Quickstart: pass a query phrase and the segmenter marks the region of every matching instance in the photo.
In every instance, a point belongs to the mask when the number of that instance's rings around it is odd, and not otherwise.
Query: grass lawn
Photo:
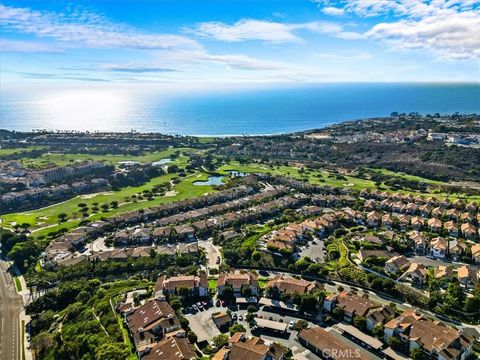
[[[41,266],[40,261],[38,261],[35,266],[35,271],[37,272],[41,272],[42,270]]]
[[[176,176],[175,174],[169,174],[154,178],[144,185],[136,187],[128,187],[115,192],[106,192],[95,194],[78,196],[67,201],[40,209],[20,213],[8,214],[3,216],[3,225],[6,227],[11,227],[16,223],[28,223],[33,225],[32,229],[39,228],[43,229],[32,233],[37,237],[41,234],[45,234],[63,227],[69,229],[78,226],[78,223],[84,219],[79,211],[78,204],[85,203],[91,208],[95,202],[99,204],[110,203],[113,201],[119,201],[119,206],[115,209],[110,208],[106,213],[101,211],[90,215],[87,219],[93,221],[97,220],[103,217],[110,217],[117,214],[149,207],[161,204],[200,196],[208,192],[214,191],[213,187],[209,186],[196,186],[192,183],[207,176],[202,173],[195,173],[181,179],[180,183],[174,185],[175,194],[172,196],[165,196],[157,197],[151,201],[143,200],[136,202],[125,202],[125,198],[141,192],[147,189],[151,189],[154,185],[166,183]],[[58,214],[65,213],[69,216],[69,220],[63,223],[58,224]]]
[[[5,156],[17,153],[26,152],[34,150],[38,150],[44,148],[46,148],[42,146],[28,146],[30,147],[12,148],[7,148],[1,149],[0,147],[0,156]]]
[[[14,276],[13,279],[15,283],[15,285],[17,292],[21,292],[22,291],[22,287],[20,279],[16,276]]]
[[[21,321],[22,331],[22,337],[21,342],[22,346],[21,347],[22,359],[25,360],[25,320],[23,320]]]
[[[260,287],[260,288],[264,288],[266,284],[269,280],[265,278],[260,278],[258,279],[258,283]]]
[[[127,345],[129,349],[133,349],[132,344],[127,330],[123,325],[123,319],[121,315],[117,315],[116,318],[117,318],[117,322],[122,332],[123,339],[125,344]],[[131,353],[127,360],[135,360],[138,358],[135,354]]]
[[[370,168],[370,170],[384,175],[396,177],[400,177],[408,180],[412,180],[431,184],[443,185],[448,183],[440,181],[428,179],[417,176],[407,174],[400,172],[394,172],[386,169],[374,168]]]
[[[374,181],[344,175],[345,179],[337,179],[334,173],[323,170],[308,170],[303,173],[299,172],[299,169],[293,166],[268,166],[264,164],[251,163],[249,164],[241,164],[237,161],[231,161],[230,163],[219,168],[218,173],[228,174],[228,171],[234,170],[246,173],[269,173],[273,175],[283,175],[298,179],[308,179],[309,183],[317,185],[326,185],[334,187],[338,187],[351,188],[356,190],[371,189],[378,189]],[[466,196],[462,194],[450,194],[438,192],[420,192],[401,190],[394,190],[382,183],[382,187],[389,192],[396,192],[406,194],[431,196],[436,197],[447,197],[453,200],[458,198],[471,201],[480,201],[480,196]],[[411,180],[422,181],[435,185],[447,184],[442,182],[427,179],[402,173],[397,173],[384,169],[371,169],[387,175],[403,177]]]
[[[137,156],[108,154],[104,155],[82,154],[71,154],[49,153],[44,154],[38,158],[34,159],[24,159],[23,163],[25,167],[34,168],[44,167],[53,164],[60,166],[64,166],[78,161],[92,160],[101,161],[105,161],[113,164],[117,164],[122,161],[137,161],[142,163],[153,162],[168,158],[173,154],[177,152],[187,154],[199,151],[191,148],[190,148],[169,148],[164,150],[152,152]]]
[[[209,279],[208,280],[208,286],[209,290],[211,290],[215,291],[216,289],[217,283],[217,279],[211,278]]]

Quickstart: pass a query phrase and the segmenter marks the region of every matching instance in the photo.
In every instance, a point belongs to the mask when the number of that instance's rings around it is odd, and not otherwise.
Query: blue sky
[[[210,83],[247,84],[341,82],[478,82],[480,78],[479,62],[480,50],[480,1],[462,0],[201,0],[149,1],[145,0],[97,1],[18,1],[0,0],[0,59],[1,81],[4,86],[29,83],[40,84],[176,84],[202,87]]]

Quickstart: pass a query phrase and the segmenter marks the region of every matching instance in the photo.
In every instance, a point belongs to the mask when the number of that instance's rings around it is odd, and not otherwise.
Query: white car
[[[293,329],[294,325],[295,325],[295,321],[293,320],[292,319],[289,323],[289,329]]]

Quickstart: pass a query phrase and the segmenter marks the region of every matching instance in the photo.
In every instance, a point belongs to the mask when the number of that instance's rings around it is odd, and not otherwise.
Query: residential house
[[[386,272],[389,273],[395,274],[401,272],[403,272],[404,269],[408,267],[410,263],[407,258],[403,255],[399,255],[391,258],[392,259],[387,260],[384,267]]]
[[[418,216],[415,216],[411,218],[411,224],[412,228],[418,231],[422,229],[424,227],[425,223],[425,222],[422,218]]]
[[[453,267],[440,265],[434,271],[434,275],[436,280],[438,280],[440,284],[444,287],[448,286],[449,283],[453,280],[454,274]]]
[[[242,296],[242,289],[249,287],[252,295],[257,296],[259,292],[258,277],[257,275],[251,272],[236,272],[224,273],[220,274],[217,283],[217,295],[221,296],[226,286],[231,286],[234,292],[234,296],[238,297]]]
[[[159,227],[155,227],[152,232],[152,236],[155,241],[164,241],[170,239],[172,232],[172,228],[167,226],[163,226]]]
[[[332,297],[327,296],[324,301],[324,309],[328,312],[332,313],[334,309],[338,307],[343,309],[344,313],[344,320],[347,322],[352,322],[355,316],[361,316],[366,317],[366,316],[370,310],[381,307],[381,305],[361,296],[347,291],[344,291]]]
[[[442,227],[442,222],[440,219],[436,218],[430,218],[427,222],[428,227],[430,230],[430,231],[438,233],[441,231]]]
[[[425,266],[425,265],[417,263],[411,263],[408,269],[400,276],[399,280],[403,281],[407,281],[421,286],[426,283],[427,277],[427,270]]]
[[[133,242],[138,244],[139,243],[144,243],[142,244],[149,243],[151,240],[151,232],[149,229],[143,228],[137,228],[135,229],[134,229],[130,236]]]
[[[163,338],[168,333],[180,329],[180,324],[174,310],[166,301],[154,299],[148,302],[132,311],[126,315],[125,320],[127,326],[133,339],[134,344],[138,352],[141,353],[151,344]]]
[[[445,258],[447,254],[447,249],[448,243],[446,239],[442,237],[437,237],[433,239],[432,239],[430,243],[430,249],[431,255],[437,258]]]
[[[252,337],[248,339],[244,336],[237,336],[234,334],[231,339],[231,348],[227,360],[283,360],[285,355],[282,347],[273,341],[269,346],[263,339],[256,337]]]
[[[478,231],[476,227],[470,223],[463,223],[461,226],[461,232],[466,239],[474,240],[477,239],[478,235]]]
[[[456,237],[458,236],[458,228],[456,223],[452,220],[448,221],[443,224],[443,227],[445,231],[449,236]]]
[[[412,231],[407,234],[409,238],[413,243],[414,248],[417,255],[424,255],[427,247],[427,240],[422,234],[417,231]]]
[[[373,227],[378,227],[382,218],[382,214],[377,211],[372,211],[367,214],[367,222],[368,226]]]
[[[179,240],[186,241],[194,241],[195,239],[195,229],[191,226],[186,224],[184,225],[180,225],[174,226],[174,232]]]
[[[226,332],[232,324],[232,319],[231,317],[228,313],[224,312],[216,312],[212,314],[212,319],[215,324],[217,327],[221,332]]]
[[[457,240],[453,240],[449,242],[449,254],[450,258],[454,261],[459,261],[462,255],[465,253],[466,249],[466,245],[464,242]]]
[[[462,213],[458,210],[453,208],[454,209],[448,209],[445,214],[447,218],[454,220],[458,220],[461,214]]]
[[[175,294],[179,295],[179,290],[183,288],[184,289],[188,289],[189,296],[196,296],[205,297],[209,295],[208,288],[208,280],[206,274],[202,272],[199,276],[193,275],[183,275],[171,277],[160,276],[157,280],[154,288],[155,294],[160,293],[164,295]]]
[[[399,338],[401,342],[405,344],[409,352],[414,349],[421,348],[429,354],[433,358],[440,360],[466,360],[472,353],[474,338],[462,331],[448,326],[439,321],[432,321],[427,319],[411,310],[407,310],[400,316],[389,321],[384,328],[384,339],[386,343],[390,337],[395,336]]]
[[[480,264],[480,244],[475,244],[471,246],[472,259],[476,265]]]
[[[295,278],[283,275],[276,275],[274,278],[266,283],[264,288],[267,289],[271,288],[276,290],[281,293],[286,293],[291,295],[296,293],[300,295],[313,290],[319,287],[318,283]]]
[[[368,360],[379,359],[378,357],[354,344],[341,335],[336,333],[334,330],[328,331],[323,328],[318,326],[315,326],[308,329],[301,330],[298,334],[298,339],[301,344],[310,350],[319,357],[326,360],[343,360],[347,359]]]
[[[384,324],[392,319],[395,315],[395,311],[392,307],[384,305],[382,307],[369,310],[366,316],[367,324],[366,322],[366,327],[368,331],[372,332],[375,326],[379,324]]]
[[[385,228],[390,230],[393,229],[394,224],[394,220],[391,214],[387,213],[382,216],[382,226]]]
[[[478,275],[478,269],[475,269],[466,265],[457,268],[457,276],[460,284],[466,289],[474,288],[478,283],[479,282]]]
[[[190,343],[186,337],[173,336],[166,339],[164,339],[154,345],[153,347],[145,349],[144,353],[141,357],[141,360],[165,360],[169,359],[182,360],[192,360],[198,358],[196,352],[195,347]]]

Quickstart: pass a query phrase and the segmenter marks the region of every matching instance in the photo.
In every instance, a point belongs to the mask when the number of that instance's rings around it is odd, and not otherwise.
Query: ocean
[[[35,129],[94,131],[123,131],[156,132],[185,135],[210,135],[273,134],[313,129],[348,120],[386,116],[393,112],[446,113],[480,113],[480,84],[323,84],[286,86],[275,88],[246,88],[239,90],[170,91],[164,88],[143,90],[123,88],[71,88],[36,90],[0,90],[0,129],[27,131]]]

